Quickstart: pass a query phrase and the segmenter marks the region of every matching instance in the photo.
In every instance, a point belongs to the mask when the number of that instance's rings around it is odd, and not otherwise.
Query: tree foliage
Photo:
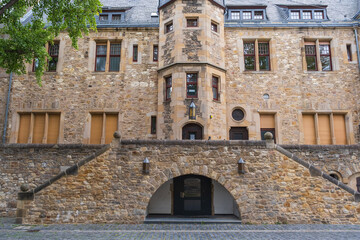
[[[18,74],[22,74],[26,73],[26,63],[32,64],[33,60],[37,58],[38,64],[36,71],[36,78],[39,84],[41,84],[41,77],[46,68],[47,62],[50,57],[47,52],[45,47],[46,43],[52,43],[54,39],[62,31],[67,31],[72,41],[72,47],[77,48],[78,39],[89,33],[89,29],[96,30],[96,22],[95,17],[101,10],[101,4],[100,0],[0,0],[0,67],[6,69],[7,73],[12,72]],[[32,12],[32,17],[31,21],[25,24],[21,20],[30,8]]]

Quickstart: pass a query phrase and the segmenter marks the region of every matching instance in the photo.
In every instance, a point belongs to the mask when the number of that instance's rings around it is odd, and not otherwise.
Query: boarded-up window
[[[104,144],[102,143],[108,144],[112,142],[114,132],[118,130],[118,114],[112,113],[93,113],[95,114],[91,114],[91,127],[90,140],[90,144]],[[105,125],[104,122],[104,117],[105,119]]]
[[[303,122],[304,130],[303,128],[304,136],[304,144],[316,144],[327,145],[334,144],[343,145],[347,144],[347,140],[345,120],[345,114],[304,114],[303,117]],[[318,125],[315,125],[315,116],[317,115]],[[334,122],[332,127],[331,122]],[[317,141],[316,137],[320,138]]]
[[[331,134],[330,121],[330,115],[320,114],[322,115],[318,115],[318,124],[320,143],[322,145],[328,145],[332,144]]]
[[[261,139],[264,140],[265,140],[264,136],[266,132],[270,132],[273,134],[274,140],[276,143],[275,134],[275,115],[273,114],[261,114],[260,117]]]
[[[29,113],[25,113],[27,114],[21,114],[20,117],[20,121],[18,135],[18,143],[28,143],[29,133],[30,135],[30,130],[31,114]]]
[[[58,143],[60,124],[60,113],[20,113],[20,120],[17,143],[34,143],[38,144],[45,143],[53,144]],[[46,130],[46,122],[48,123]],[[31,141],[28,140],[31,139]]]
[[[345,119],[345,115],[335,114],[333,115],[334,127],[334,131],[336,142],[336,144],[341,145],[346,145],[347,143],[346,132]]]
[[[304,139],[304,143],[307,144],[316,144],[316,140],[315,125],[314,115],[306,114],[308,115],[303,115],[303,125]]]

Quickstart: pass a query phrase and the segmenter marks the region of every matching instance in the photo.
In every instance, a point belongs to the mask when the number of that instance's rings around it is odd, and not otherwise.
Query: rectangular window
[[[316,43],[314,42],[308,42],[306,43],[305,44],[305,53],[306,57],[307,71],[317,71],[316,47]]]
[[[211,24],[211,30],[214,32],[218,32],[218,24],[217,24],[213,22]]]
[[[197,80],[198,76],[197,73],[187,73],[186,76],[187,94],[187,98],[197,98]]]
[[[35,58],[33,62],[32,72],[33,71],[34,73],[39,66],[39,62],[38,58]]]
[[[168,33],[173,31],[173,23],[171,20],[171,22],[166,24],[165,27],[165,33]]]
[[[110,47],[110,62],[109,71],[111,71],[118,72],[120,70],[120,66],[121,48],[121,44],[117,44],[119,43],[115,44],[111,44]]]
[[[302,13],[302,17],[304,20],[308,20],[312,19],[312,12],[310,11],[303,11]]]
[[[231,19],[235,20],[239,20],[240,18],[240,11],[232,11],[231,14]]]
[[[314,19],[324,19],[324,11],[314,11]]]
[[[198,19],[196,18],[187,18],[187,27],[198,27]]]
[[[331,145],[329,144],[345,145],[347,144],[347,140],[345,120],[345,114],[315,114],[303,114],[303,123],[304,143],[314,145],[312,144]],[[333,124],[330,123],[333,122]]]
[[[351,62],[352,60],[352,53],[351,44],[347,44],[346,46],[347,54],[348,61]]]
[[[275,143],[276,143],[275,132],[275,115],[273,114],[261,114],[260,117],[260,124],[261,136],[261,140],[265,140],[264,136],[266,132],[271,132],[273,135]]]
[[[245,66],[245,70],[250,71],[254,71],[256,70],[255,59],[255,42],[248,42],[244,43],[244,56]]]
[[[138,45],[133,45],[133,62],[137,62],[138,60]]]
[[[322,66],[322,71],[331,71],[332,69],[330,47],[330,43],[320,43],[319,47],[320,49],[320,59]]]
[[[100,24],[107,24],[109,21],[108,15],[102,14],[98,16],[100,17],[99,18]]]
[[[263,11],[254,11],[254,19],[256,20],[260,20],[264,19]]]
[[[300,11],[291,11],[290,14],[290,18],[296,20],[300,19]]]
[[[43,144],[41,143],[53,144],[58,143],[59,134],[60,126],[60,113],[20,113],[20,120],[17,143],[30,143]],[[33,125],[30,123],[33,122]]]
[[[215,76],[213,76],[212,79],[212,88],[213,96],[213,100],[219,100],[219,78]]]
[[[153,45],[153,61],[156,62],[158,61],[158,45]]]
[[[113,14],[112,17],[112,21],[113,23],[117,23],[121,22],[121,14]]]
[[[95,71],[98,72],[105,72],[106,62],[107,49],[107,45],[105,44],[97,44],[96,47],[96,58]]]
[[[49,51],[48,51],[51,58],[52,59],[48,61],[48,71],[52,72],[56,72],[58,60],[59,54],[59,44],[57,43],[52,44],[54,45],[49,45]]]
[[[91,113],[91,118],[90,139],[90,144],[108,144],[112,142],[114,132],[118,130],[118,113]]]
[[[151,116],[151,134],[156,134],[156,116]]]
[[[250,11],[243,11],[242,14],[242,19],[245,20],[251,20],[252,18],[252,12]]]
[[[165,94],[165,99],[166,101],[171,100],[172,86],[172,77],[170,76],[168,77],[166,77],[165,80],[166,87]]]
[[[260,42],[258,43],[259,59],[259,67],[260,71],[269,71],[270,69],[270,60],[269,47],[269,43],[267,42]]]

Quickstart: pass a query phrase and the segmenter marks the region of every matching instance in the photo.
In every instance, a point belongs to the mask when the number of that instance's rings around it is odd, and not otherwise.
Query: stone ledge
[[[0,147],[0,149],[3,148],[26,149],[34,148],[41,149],[52,149],[50,148],[57,149],[77,149],[81,148],[86,149],[100,149],[107,145],[103,144],[4,144],[6,145],[1,144]]]
[[[285,149],[305,150],[336,150],[349,149],[353,149],[360,150],[360,144],[348,145],[297,145],[293,144],[295,145],[278,145]]]
[[[196,146],[210,145],[213,146],[257,146],[263,148],[267,147],[266,146],[266,142],[264,141],[241,140],[240,140],[121,140],[121,145],[130,145],[134,144],[143,145],[175,145]]]

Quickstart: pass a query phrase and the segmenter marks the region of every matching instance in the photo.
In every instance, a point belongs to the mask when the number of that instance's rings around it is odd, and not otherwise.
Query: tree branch
[[[4,6],[0,9],[0,16],[8,9],[12,7],[15,3],[19,1],[20,0],[12,0],[9,2]]]

